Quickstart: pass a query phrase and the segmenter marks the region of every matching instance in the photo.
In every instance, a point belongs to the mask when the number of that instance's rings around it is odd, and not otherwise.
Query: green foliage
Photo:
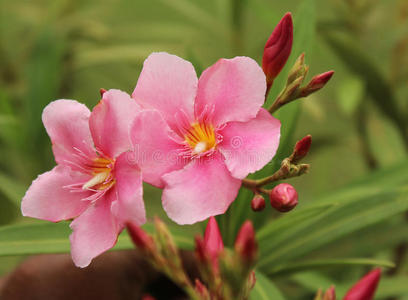
[[[279,290],[266,276],[259,272],[257,272],[256,275],[256,283],[254,288],[251,294],[250,298],[255,300],[267,300],[271,299],[278,300],[282,300],[286,299],[284,298]]]
[[[20,218],[20,201],[31,180],[54,164],[48,139],[41,121],[41,113],[45,105],[58,98],[78,99],[92,107],[99,99],[98,88],[120,88],[129,92],[133,89],[144,59],[153,51],[167,51],[181,56],[193,62],[198,74],[221,57],[245,55],[260,59],[265,41],[285,11],[293,11],[295,29],[293,50],[287,65],[274,83],[267,105],[273,101],[284,85],[288,71],[299,54],[305,52],[311,75],[331,69],[337,71],[328,88],[301,102],[295,102],[283,108],[275,116],[282,121],[281,143],[274,161],[251,177],[259,178],[271,174],[290,152],[295,141],[310,132],[313,136],[312,151],[305,161],[313,163],[310,175],[292,180],[300,195],[300,204],[294,211],[284,215],[272,213],[269,204],[261,214],[250,211],[251,192],[243,188],[227,214],[218,218],[226,245],[231,246],[238,230],[245,219],[251,219],[255,223],[261,253],[253,299],[284,299],[280,291],[292,299],[311,298],[318,287],[326,288],[333,282],[341,296],[370,266],[379,265],[387,268],[398,262],[395,275],[383,278],[379,287],[378,298],[397,297],[407,299],[406,277],[408,265],[395,259],[395,247],[407,242],[408,223],[403,216],[407,209],[408,162],[406,158],[408,108],[406,102],[408,91],[406,87],[408,54],[406,38],[408,19],[394,13],[407,9],[403,1],[332,1],[310,0],[273,1],[265,0],[161,0],[154,3],[148,0],[114,2],[109,0],[103,6],[97,1],[0,1],[0,158],[0,256],[9,268],[21,258],[7,256],[69,251],[69,225],[65,222],[56,224],[43,222],[27,223]],[[148,215],[163,214],[158,190],[150,187],[144,190]],[[172,226],[178,245],[191,250],[196,228]],[[123,233],[115,249],[132,248],[128,235]],[[367,163],[367,153],[360,149],[367,149],[378,163],[375,173]],[[356,126],[363,123],[364,131]]]

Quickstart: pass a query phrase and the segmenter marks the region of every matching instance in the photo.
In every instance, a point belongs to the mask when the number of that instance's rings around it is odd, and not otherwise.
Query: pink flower
[[[135,158],[143,172],[143,177],[146,182],[164,189],[162,197],[163,206],[169,217],[179,224],[191,224],[225,212],[238,193],[242,179],[261,168],[272,159],[278,147],[280,134],[280,122],[261,107],[264,102],[266,80],[262,70],[255,61],[247,57],[236,57],[232,59],[220,59],[216,64],[205,70],[198,81],[192,64],[176,56],[165,53],[153,53],[146,59],[136,87],[132,95],[145,110],[138,114],[131,128],[131,138],[135,151]]]
[[[142,196],[142,183],[140,170],[137,165],[131,163],[128,158],[130,146],[128,131],[131,122],[140,108],[130,96],[118,90],[111,90],[104,93],[102,99],[91,113],[86,106],[72,100],[58,100],[51,103],[45,108],[42,117],[44,125],[52,142],[52,147],[57,165],[52,170],[41,175],[32,183],[22,201],[22,211],[23,215],[55,222],[74,219],[70,226],[74,230],[70,237],[72,256],[75,264],[80,267],[86,267],[94,257],[113,247],[126,222],[133,222],[138,225],[145,223],[145,211]]]

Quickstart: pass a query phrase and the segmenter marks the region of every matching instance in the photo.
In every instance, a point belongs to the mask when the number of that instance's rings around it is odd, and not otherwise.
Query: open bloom
[[[114,246],[118,235],[126,222],[132,222],[139,225],[145,222],[145,211],[142,196],[142,182],[140,170],[128,157],[130,146],[128,131],[131,122],[140,107],[126,93],[116,90],[109,90],[103,94],[103,98],[91,113],[86,106],[72,100],[58,100],[51,103],[44,109],[42,117],[44,125],[52,142],[52,147],[57,165],[52,170],[41,175],[32,183],[22,201],[22,215],[56,222],[75,218],[70,226],[74,230],[70,237],[72,257],[77,266],[86,267],[93,258]]]
[[[247,57],[236,57],[232,59],[221,59],[214,65],[205,70],[198,81],[192,64],[176,56],[165,53],[153,53],[146,60],[132,96],[145,110],[138,114],[130,130],[136,160],[143,172],[143,177],[146,182],[164,189],[162,197],[163,206],[169,217],[180,224],[191,224],[224,212],[235,198],[241,185],[241,180],[250,173],[260,169],[273,158],[279,144],[280,130],[280,122],[261,107],[264,102],[266,79],[262,70],[255,61]]]

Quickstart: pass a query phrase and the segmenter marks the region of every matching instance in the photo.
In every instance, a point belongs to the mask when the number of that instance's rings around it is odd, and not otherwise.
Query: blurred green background
[[[279,20],[287,11],[291,11],[295,19],[295,45],[290,61],[305,50],[311,76],[332,69],[337,72],[324,90],[283,109],[280,115],[283,127],[291,129],[285,141],[287,149],[282,150],[275,161],[283,158],[295,141],[310,133],[313,137],[313,148],[306,160],[313,165],[310,174],[289,181],[298,189],[301,205],[307,206],[323,195],[330,195],[354,182],[369,182],[372,188],[395,186],[399,188],[408,184],[408,2],[404,0],[289,0],[285,1],[261,0],[48,0],[0,0],[0,225],[30,221],[21,219],[19,205],[26,189],[37,175],[52,168],[54,163],[49,140],[41,122],[41,112],[50,101],[61,98],[78,100],[92,107],[100,100],[99,89],[117,88],[132,93],[144,60],[152,51],[166,51],[192,61],[198,73],[221,57],[249,56],[260,62],[265,42]],[[309,257],[361,257],[386,259],[397,263],[397,268],[387,271],[389,275],[381,286],[378,299],[408,299],[408,265],[407,261],[408,225],[403,212],[398,211],[389,218],[379,218],[317,251],[308,252]],[[316,271],[285,274],[273,278],[288,299],[307,299],[317,287],[327,288],[330,283],[336,283],[341,292],[369,268],[359,266],[344,266]],[[146,185],[145,194],[148,216],[163,215],[159,191]],[[21,257],[6,256],[0,259],[0,272],[6,273]],[[276,82],[269,101],[283,88],[287,67]]]

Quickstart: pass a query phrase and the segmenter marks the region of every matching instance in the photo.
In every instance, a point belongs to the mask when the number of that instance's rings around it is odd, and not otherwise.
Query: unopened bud
[[[152,237],[145,232],[142,228],[129,222],[128,224],[127,222],[127,228],[129,235],[135,246],[144,251],[152,251],[155,247],[155,245]]]
[[[301,91],[301,97],[305,97],[319,90],[324,87],[329,80],[330,80],[334,73],[334,71],[329,71],[324,73],[314,76],[311,81],[306,85],[308,86],[303,87]]]
[[[254,287],[256,283],[256,278],[255,271],[251,271],[248,277],[249,290],[252,290]]]
[[[146,294],[142,296],[141,300],[156,300],[156,298],[148,294]]]
[[[336,300],[336,294],[334,286],[332,286],[328,289],[327,289],[324,295],[323,300]]]
[[[255,239],[255,233],[254,228],[251,221],[245,221],[240,230],[237,236],[234,247],[236,251],[244,261],[250,264],[255,262],[257,255],[257,251],[258,247],[257,243]]]
[[[298,195],[295,189],[292,185],[285,183],[281,183],[273,188],[269,195],[270,196],[270,200],[272,207],[281,212],[287,212],[293,209],[298,203]]]
[[[196,279],[195,282],[195,290],[200,297],[200,299],[210,299],[210,296],[208,290],[202,283],[199,279]]]
[[[307,135],[296,143],[294,150],[290,158],[290,161],[295,164],[296,163],[304,158],[308,153],[310,149],[312,141],[312,137],[311,135]]]
[[[172,257],[174,261],[178,255],[179,255],[177,246],[176,245],[170,232],[164,222],[157,217],[156,218],[155,216],[154,221],[157,237],[157,241],[159,244],[160,249],[162,249],[163,253],[166,258],[169,258]]]
[[[102,88],[100,90],[100,94],[102,97],[107,90]]]
[[[195,239],[195,252],[199,261],[204,262],[208,260],[208,255],[207,255],[205,246],[203,238],[200,236],[196,236]]]
[[[265,200],[262,195],[258,194],[254,196],[251,202],[251,206],[252,210],[256,212],[261,211],[265,208]]]
[[[377,268],[366,275],[355,284],[347,293],[343,300],[373,300],[381,275],[381,269]]]
[[[204,235],[204,245],[206,250],[212,258],[216,257],[220,254],[219,253],[223,251],[224,247],[223,241],[221,235],[218,225],[215,218],[211,216],[208,221]]]
[[[275,28],[271,35],[266,43],[264,50],[262,63],[262,67],[267,79],[267,84],[269,88],[272,85],[273,81],[280,72],[284,66],[291,52],[293,40],[293,25],[291,13],[287,13],[281,20]]]
[[[304,60],[305,62],[305,55],[303,52],[297,59],[289,72],[287,81],[287,85],[291,84],[293,81],[300,77],[305,77],[307,73],[309,68],[305,65]]]
[[[288,85],[284,89],[279,96],[280,105],[283,105],[292,101],[298,98],[300,85],[301,85],[305,77],[301,76],[300,76]]]

